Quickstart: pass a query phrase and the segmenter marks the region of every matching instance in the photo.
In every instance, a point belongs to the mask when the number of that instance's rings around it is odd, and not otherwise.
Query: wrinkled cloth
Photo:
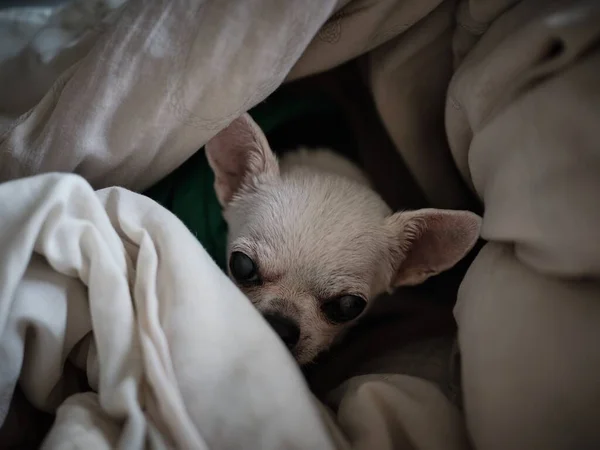
[[[594,421],[600,408],[600,361],[594,344],[600,339],[600,238],[597,202],[600,178],[597,126],[600,121],[598,78],[600,72],[598,3],[593,0],[373,1],[368,0],[303,2],[254,1],[160,2],[132,0],[81,41],[50,61],[52,88],[45,94],[0,82],[1,99],[11,99],[11,108],[2,110],[6,132],[0,139],[0,181],[54,170],[81,173],[96,189],[116,184],[140,191],[172,171],[230,121],[259,102],[283,82],[326,70],[357,57],[383,125],[431,206],[458,208],[478,202],[484,211],[483,236],[488,242],[471,266],[460,290],[455,311],[462,365],[464,415],[469,439],[476,449],[555,450],[600,448],[600,432]],[[325,411],[308,410],[338,446],[374,444],[373,429],[401,449],[410,433],[405,416],[379,399],[393,384],[385,377],[404,370],[390,358],[378,366],[366,364],[380,380],[354,393],[347,383],[349,404],[332,393]],[[99,382],[99,400],[91,394],[73,394],[61,380],[47,397],[55,408],[67,397],[53,433],[85,426],[92,416],[100,438],[120,422],[124,409],[131,414],[128,431],[146,422],[135,403],[115,409],[110,392]],[[427,411],[446,411],[439,433],[452,423],[453,445],[463,446],[452,411],[431,382],[417,403]],[[170,434],[155,421],[144,428],[158,444]],[[5,259],[26,274],[41,262]],[[57,298],[69,297],[65,286],[51,279],[45,292],[59,291]],[[24,392],[40,408],[36,388],[24,378]],[[408,397],[420,388],[411,379],[402,388]],[[86,356],[95,349],[88,340],[76,347]],[[11,231],[2,245],[18,245]],[[431,426],[431,415],[424,419],[410,426]],[[309,393],[297,391],[300,404],[306,404]],[[379,413],[365,415],[371,404],[380,405]],[[365,420],[344,419],[345,414],[357,414]],[[403,395],[393,395],[395,405],[402,405]],[[119,369],[109,365],[104,370],[113,375]],[[409,439],[410,448],[426,448]],[[54,378],[63,365],[54,363]],[[223,439],[241,437],[222,432]]]
[[[44,448],[62,448],[68,442],[79,448],[92,448],[95,441],[107,448],[143,448],[146,441],[150,448],[239,448],[242,442],[249,448],[284,448],[286,442],[293,442],[295,448],[332,448],[308,391],[290,355],[239,290],[226,277],[182,223],[176,217],[150,199],[116,187],[95,193],[83,179],[72,175],[47,175],[0,185],[3,231],[1,245],[4,256],[1,272],[0,319],[1,398],[6,400],[17,379],[29,400],[40,409],[57,412],[57,420]],[[94,392],[76,393],[63,370],[66,361],[85,373]],[[8,405],[4,400],[0,407],[3,421]]]
[[[179,166],[211,137],[235,118],[265,98],[279,86],[312,38],[337,5],[335,0],[313,2],[310,7],[302,3],[284,3],[270,0],[234,1],[180,1],[130,0],[63,52],[54,56],[45,66],[53,68],[51,75],[59,73],[50,90],[38,99],[21,97],[8,80],[3,83],[2,103],[12,106],[4,115],[17,114],[16,120],[0,139],[0,151],[3,155],[0,167],[0,181],[45,172],[75,172],[83,176],[96,188],[119,185],[136,190],[146,189]],[[24,51],[22,64],[33,57]]]
[[[461,353],[465,415],[472,438],[478,449],[591,449],[600,447],[600,434],[596,420],[600,406],[600,353],[595,343],[600,340],[600,238],[598,198],[600,191],[600,151],[597,125],[600,121],[600,5],[593,1],[530,1],[517,4],[492,22],[478,16],[475,8],[463,10],[464,21],[483,21],[469,39],[459,39],[461,52],[469,48],[468,42],[476,42],[461,61],[449,87],[445,118],[451,150],[459,168],[485,206],[482,236],[489,241],[472,264],[460,289],[455,314],[458,324]]]

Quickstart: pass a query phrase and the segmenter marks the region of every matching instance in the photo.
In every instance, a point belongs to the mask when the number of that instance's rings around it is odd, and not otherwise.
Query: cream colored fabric
[[[600,5],[594,1],[546,2],[530,0],[521,3],[497,18],[479,40],[480,29],[474,35],[475,44],[464,58],[450,85],[446,113],[448,136],[457,165],[485,204],[482,236],[489,241],[471,267],[461,288],[456,309],[463,366],[463,387],[466,419],[475,446],[482,449],[547,450],[587,449],[600,448],[600,433],[596,424],[600,408],[600,292],[600,210],[597,203],[600,192],[600,156],[597,125],[600,121],[600,52]]]
[[[138,190],[146,188],[176,168],[218,131],[243,112],[262,100],[278,86],[336,5],[336,0],[324,0],[312,3],[265,0],[236,1],[232,0],[205,1],[191,0],[175,3],[168,0],[130,0],[98,30],[90,30],[94,43],[85,37],[49,62],[48,76],[52,76],[58,67],[65,70],[41,101],[0,138],[0,181],[48,171],[77,172],[97,187],[121,185]],[[11,111],[21,112],[22,105],[12,103]],[[15,86],[8,82],[0,88],[11,91]],[[32,55],[25,53],[21,56],[24,64]],[[15,99],[15,92],[0,97]]]
[[[389,374],[358,376],[352,378],[330,393],[327,399],[328,404],[336,411],[333,436],[337,436],[338,429],[345,434],[350,445],[342,440],[338,440],[338,448],[395,450],[396,449],[428,449],[465,450],[470,448],[462,417],[458,410],[450,404],[441,391],[425,380],[407,375]]]
[[[291,72],[291,78],[324,70],[354,57],[364,55],[365,71],[380,116],[389,134],[428,200],[441,207],[462,208],[468,204],[469,195],[453,166],[443,131],[443,108],[446,89],[452,73],[451,40],[454,21],[454,2],[435,0],[405,2],[397,0],[366,1],[356,0],[341,8],[324,26]]]
[[[59,406],[57,420],[44,448],[62,448],[71,443],[76,448],[168,448],[229,448],[282,449],[290,442],[293,448],[333,448],[294,361],[254,308],[218,268],[179,219],[149,199],[117,187],[95,193],[84,180],[73,175],[46,175],[0,184],[2,219],[0,282],[0,413],[3,422],[16,380],[34,406],[52,412]],[[71,371],[62,372],[66,361],[85,372],[95,393],[71,395],[78,387],[71,382]]]
[[[515,255],[525,263],[547,274],[572,277],[597,277],[600,273],[600,240],[596,239],[600,217],[596,193],[600,191],[600,163],[596,125],[600,119],[600,92],[596,75],[600,67],[600,56],[594,48],[600,40],[600,5],[582,0],[565,9],[550,1],[543,10],[538,2],[525,2],[498,20],[473,50],[457,72],[450,86],[446,118],[452,151],[463,175],[469,179],[486,206],[483,236],[489,240],[515,242]],[[508,57],[516,46],[523,49],[512,58]]]
[[[369,81],[380,116],[396,146],[401,152],[408,167],[421,187],[429,202],[443,208],[467,208],[469,196],[452,163],[443,129],[443,104],[446,90],[451,74],[450,44],[453,25],[454,3],[445,1],[418,24],[386,45],[369,54]]]
[[[489,244],[481,251],[462,285],[456,311],[462,357],[464,408],[469,431],[477,449],[513,449],[517,450],[542,449],[562,450],[599,448],[600,441],[597,420],[600,409],[600,353],[596,344],[600,338],[600,287],[598,283],[570,282],[541,275],[517,260],[509,245]]]
[[[0,130],[16,118],[25,113],[40,101],[61,74],[90,50],[99,34],[113,18],[113,13],[127,0],[73,0],[45,6],[0,10],[0,53]]]
[[[49,76],[65,71],[53,88],[0,139],[0,180],[54,170],[80,172],[97,187],[118,184],[141,190],[177,166],[236,115],[263,99],[283,81],[325,70],[358,56],[382,121],[428,200],[437,207],[463,207],[476,195],[485,207],[483,236],[490,241],[471,268],[461,290],[456,310],[462,359],[465,418],[470,439],[478,450],[600,448],[600,433],[593,421],[600,410],[600,362],[598,358],[600,251],[598,200],[600,173],[597,132],[600,23],[597,2],[589,0],[392,1],[339,1],[299,2],[218,0],[204,3],[130,0],[125,10],[107,19],[106,24],[56,59]],[[11,273],[12,284],[0,283],[2,330],[12,330],[11,365],[2,366],[2,405],[5,410],[24,355],[21,384],[34,405],[50,410],[62,405],[46,445],[58,447],[67,438],[112,447],[116,442],[151,447],[204,441],[220,448],[244,444],[244,448],[327,447],[326,427],[338,448],[464,448],[467,444],[455,410],[432,383],[405,376],[380,375],[351,380],[328,398],[330,410],[316,408],[294,369],[266,330],[197,245],[196,263],[208,271],[205,278],[175,279],[181,255],[156,259],[139,252],[160,242],[193,244],[173,231],[182,226],[159,208],[148,217],[137,214],[150,204],[127,191],[110,190],[95,196],[79,179],[50,176],[0,186],[3,231],[1,276]],[[77,258],[62,266],[55,262],[66,255],[82,253],[90,237],[75,243],[73,231],[60,236],[61,247],[35,248],[36,252],[56,257],[53,271],[42,257],[29,258],[35,237],[51,234],[57,217],[79,211],[88,203],[108,245],[94,249],[110,258],[91,271],[73,272],[72,265],[90,263]],[[73,186],[71,199],[36,229],[22,227],[40,215],[52,194],[51,184]],[[79,387],[62,363],[68,354],[76,366],[85,370],[98,393],[72,394]],[[105,278],[109,260],[114,272],[107,285],[116,295],[90,290],[88,313],[84,287],[77,279]],[[25,346],[15,317],[28,317],[45,337]],[[35,95],[25,95],[19,111],[19,92],[10,92],[15,115],[36,103]],[[136,344],[136,329],[165,335],[164,339]],[[404,370],[384,359],[371,365],[373,372]],[[130,307],[154,296],[161,299],[151,312]],[[123,303],[127,313],[118,315],[95,297]],[[123,355],[146,354],[156,347],[160,363]],[[237,367],[260,371],[261,358],[272,358],[258,378]],[[137,275],[154,271],[170,274],[168,280]],[[221,364],[199,363],[208,353]],[[248,339],[232,344],[232,330]],[[164,318],[158,327],[144,313]],[[218,317],[220,335],[207,317]],[[214,344],[189,348],[195,340]],[[93,328],[97,346],[85,335]],[[148,292],[133,281],[147,280]],[[182,365],[169,372],[169,359]],[[224,297],[231,317],[222,315]],[[162,378],[150,369],[163,367]],[[53,306],[38,310],[37,301]],[[123,280],[135,272],[128,288]],[[4,99],[11,86],[2,84]]]

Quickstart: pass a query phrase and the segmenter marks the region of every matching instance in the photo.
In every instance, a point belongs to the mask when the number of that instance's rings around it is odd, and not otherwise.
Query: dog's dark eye
[[[366,302],[363,298],[353,295],[345,295],[329,301],[322,305],[322,311],[331,322],[339,324],[351,321],[361,314],[365,308]]]
[[[259,281],[257,267],[253,260],[244,253],[236,251],[231,254],[229,264],[230,272],[236,281],[244,283],[255,283]]]

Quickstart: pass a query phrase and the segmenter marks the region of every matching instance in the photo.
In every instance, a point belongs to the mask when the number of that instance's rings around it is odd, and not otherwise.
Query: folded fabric
[[[287,448],[333,448],[319,414],[293,359],[250,303],[214,263],[194,237],[176,217],[148,198],[116,187],[96,192],[79,176],[48,174],[0,185],[0,201],[3,233],[0,237],[0,250],[5,256],[0,268],[0,422],[4,421],[17,380],[29,400],[40,409],[52,411],[60,405],[57,422],[44,448],[62,448],[66,445],[85,448],[149,448]],[[93,392],[69,396],[81,389],[71,378],[75,370],[84,370]]]
[[[308,4],[293,2],[274,3],[269,0],[225,0],[202,2],[191,0],[175,3],[168,1],[130,0],[108,20],[58,56],[51,63],[53,70],[47,76],[60,74],[43,97],[22,109],[18,103],[22,94],[5,96],[16,103],[12,109],[22,114],[0,138],[0,181],[41,173],[55,171],[81,174],[96,188],[120,185],[138,191],[145,190],[177,168],[229,122],[262,101],[281,84],[310,41],[338,4],[338,0],[329,0]],[[13,84],[6,82],[0,90],[10,91]],[[17,61],[26,65],[28,54]]]

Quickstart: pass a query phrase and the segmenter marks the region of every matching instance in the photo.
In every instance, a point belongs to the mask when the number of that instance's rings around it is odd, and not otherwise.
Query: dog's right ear
[[[209,163],[215,175],[215,188],[219,202],[223,207],[227,206],[242,187],[251,187],[262,181],[267,181],[280,173],[276,157],[271,150],[264,134],[260,128],[249,115],[245,113],[220,132],[206,144],[205,149]]]

